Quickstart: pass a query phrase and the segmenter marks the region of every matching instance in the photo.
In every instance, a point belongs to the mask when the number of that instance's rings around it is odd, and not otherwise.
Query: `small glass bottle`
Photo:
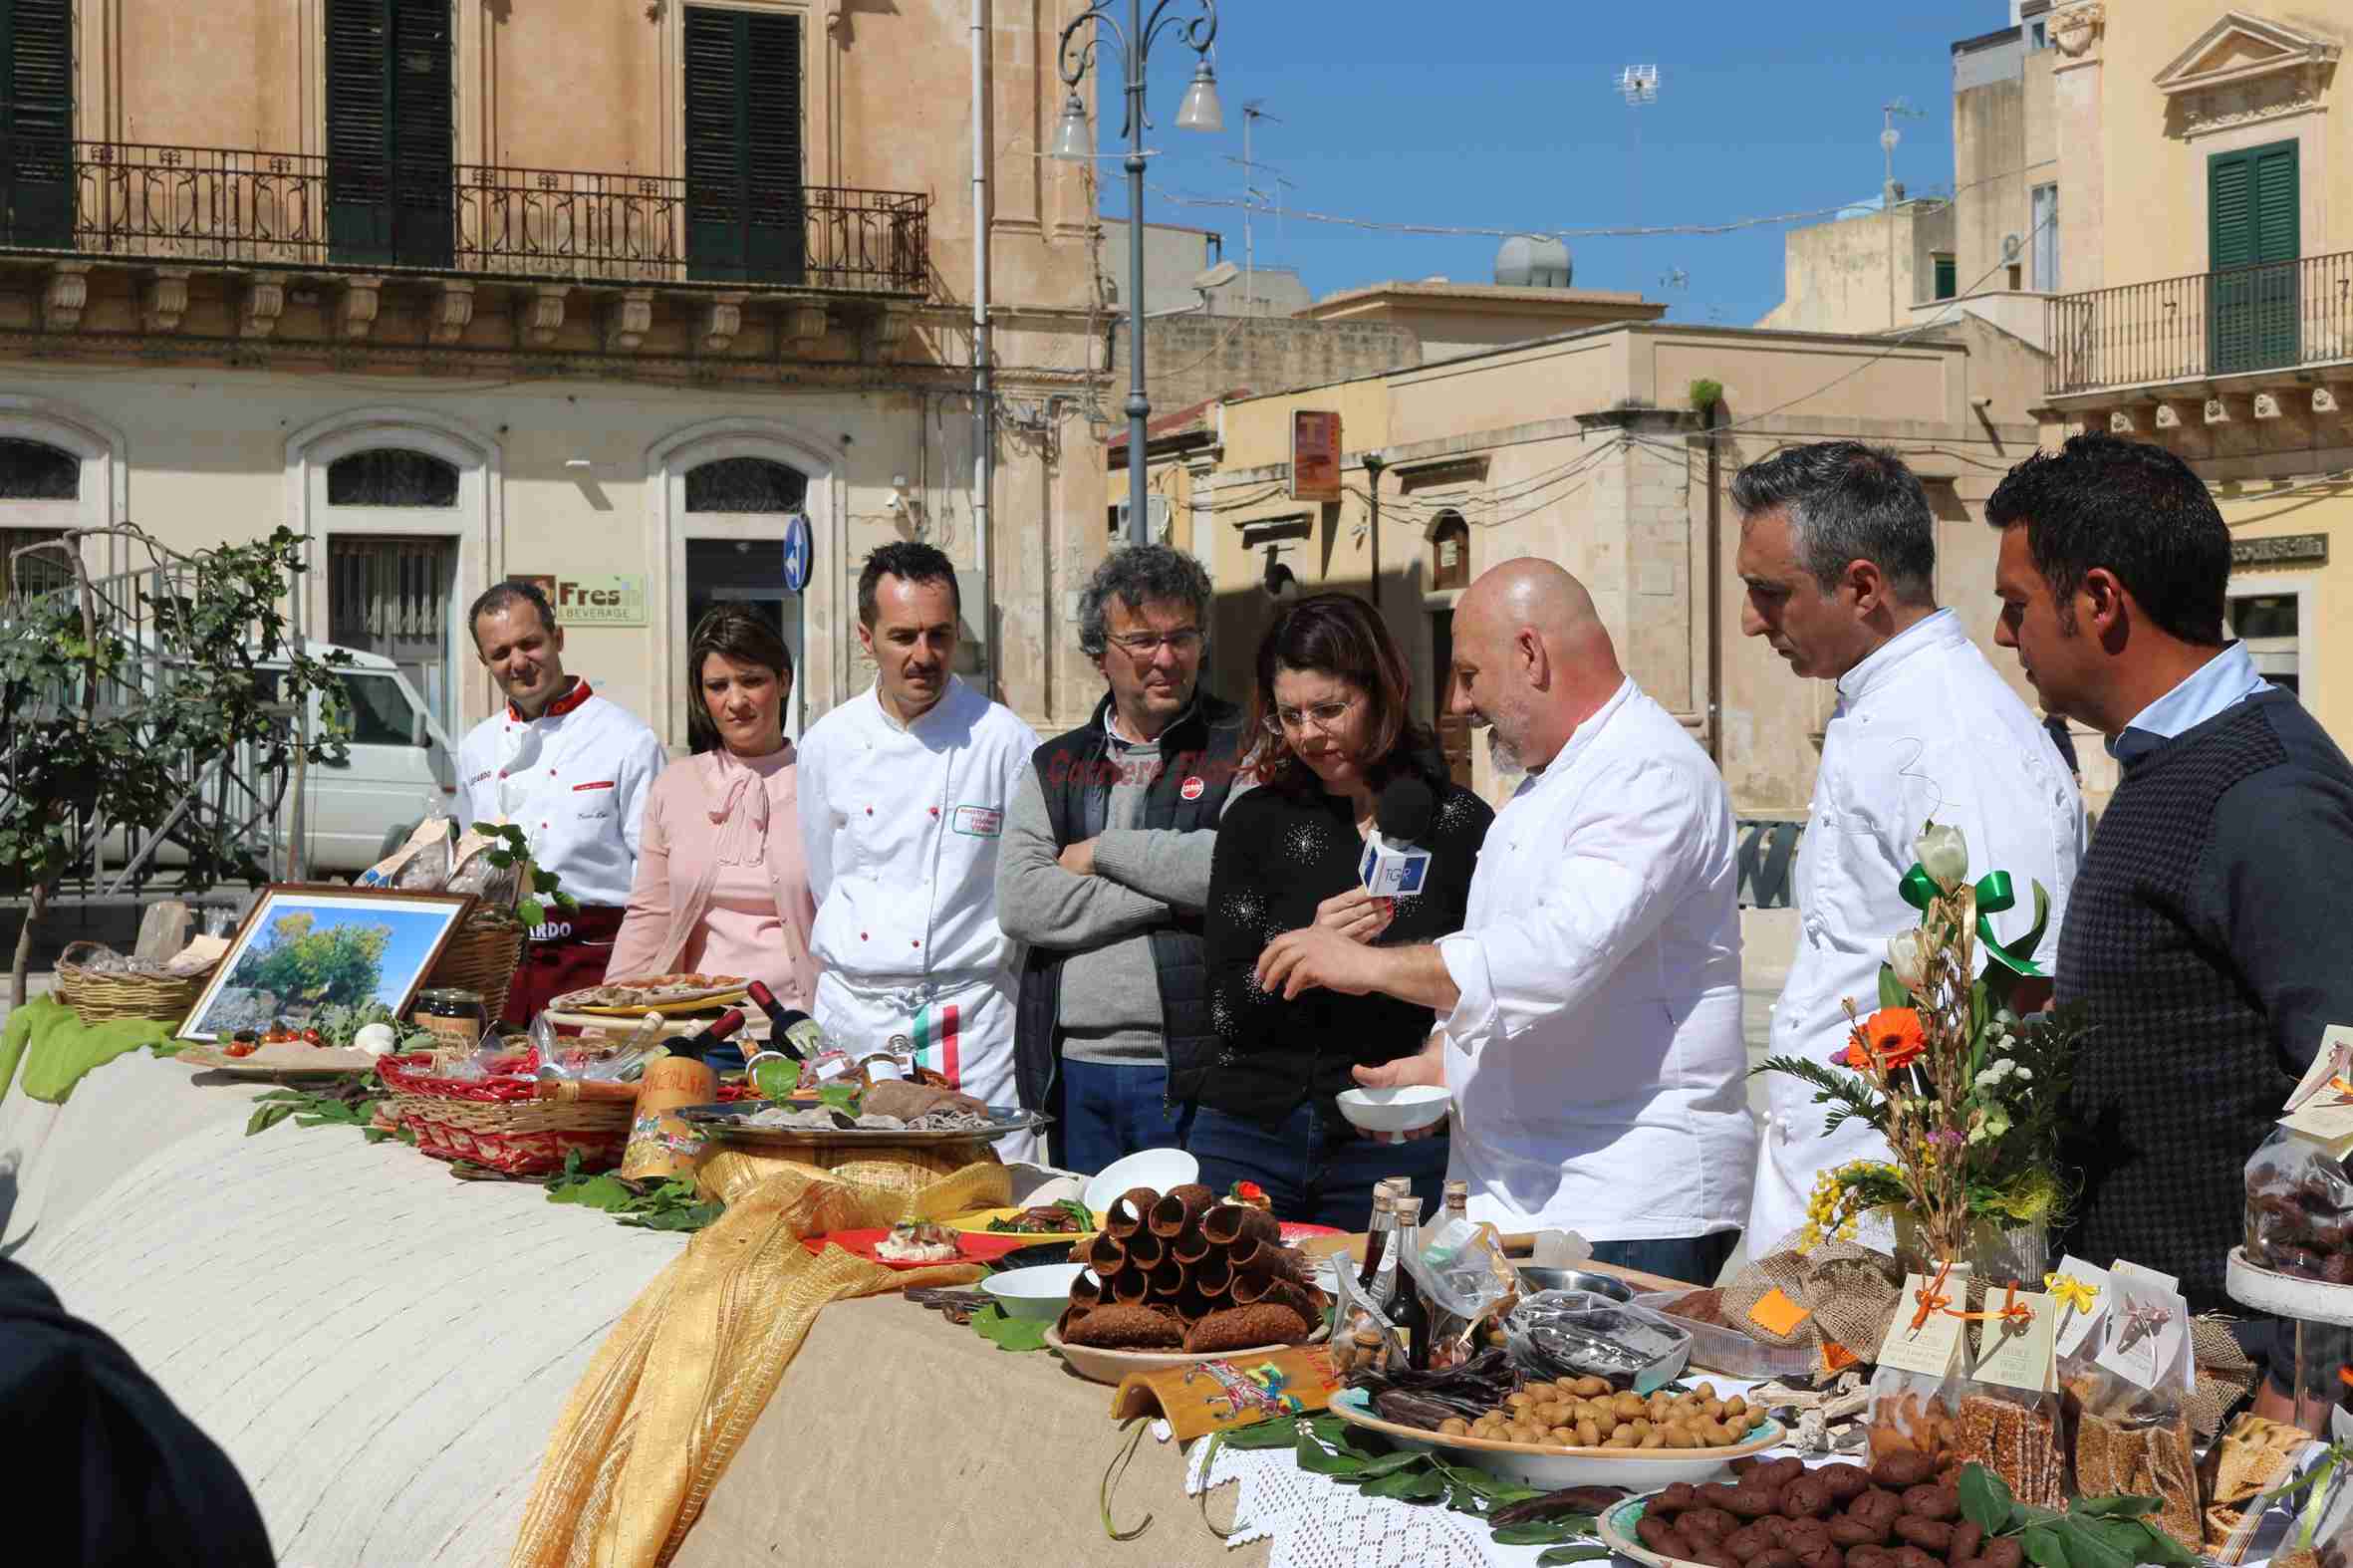
[[[1405,1334],[1409,1365],[1412,1370],[1428,1370],[1430,1363],[1432,1322],[1424,1293],[1404,1261],[1418,1245],[1420,1200],[1409,1196],[1393,1204],[1396,1214],[1396,1248],[1400,1261],[1395,1283],[1395,1294],[1388,1309],[1391,1322]]]
[[[1394,1259],[1390,1254],[1389,1245],[1395,1230],[1395,1219],[1391,1201],[1386,1192],[1377,1190],[1374,1196],[1371,1216],[1368,1227],[1364,1259],[1357,1282],[1359,1295],[1370,1304],[1380,1306],[1385,1299],[1381,1289],[1381,1280],[1385,1267],[1394,1269]]]

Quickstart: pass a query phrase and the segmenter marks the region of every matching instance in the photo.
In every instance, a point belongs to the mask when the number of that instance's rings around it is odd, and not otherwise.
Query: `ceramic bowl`
[[[1427,1128],[1444,1119],[1450,1104],[1450,1092],[1442,1086],[1419,1085],[1385,1089],[1350,1089],[1336,1096],[1340,1111],[1350,1123],[1363,1130],[1376,1133],[1403,1133]]]
[[[1004,1270],[982,1278],[979,1289],[994,1297],[1006,1316],[1052,1320],[1059,1317],[1068,1303],[1071,1286],[1086,1271],[1083,1264],[1059,1263]]]
[[[1147,1187],[1165,1195],[1172,1188],[1199,1180],[1199,1162],[1180,1149],[1160,1149],[1140,1152],[1114,1163],[1088,1181],[1081,1201],[1099,1216],[1106,1213],[1121,1194],[1137,1186]]]

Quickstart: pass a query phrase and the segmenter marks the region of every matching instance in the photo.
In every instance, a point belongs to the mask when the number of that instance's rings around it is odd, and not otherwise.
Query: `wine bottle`
[[[680,1108],[714,1103],[717,1099],[717,1075],[704,1057],[709,1050],[739,1031],[745,1020],[742,1011],[731,1008],[697,1033],[666,1042],[664,1055],[649,1065],[639,1088],[633,1122],[620,1174],[630,1179],[690,1176],[701,1154],[702,1136],[674,1113]]]
[[[744,1013],[738,1008],[729,1008],[706,1026],[692,1034],[667,1041],[664,1049],[671,1055],[700,1062],[711,1048],[727,1040],[740,1030],[746,1021]]]
[[[1416,1371],[1429,1370],[1432,1324],[1424,1294],[1408,1265],[1418,1246],[1420,1199],[1409,1197],[1396,1201],[1396,1246],[1399,1259],[1394,1297],[1388,1309],[1392,1323],[1406,1334],[1409,1367]]]
[[[829,1042],[823,1029],[810,1014],[783,1005],[765,983],[755,979],[747,987],[748,998],[765,1013],[771,1025],[770,1048],[801,1062],[807,1062],[827,1048]]]

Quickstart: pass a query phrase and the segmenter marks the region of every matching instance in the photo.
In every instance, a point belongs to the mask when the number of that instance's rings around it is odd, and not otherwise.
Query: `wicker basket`
[[[186,977],[93,971],[74,961],[76,953],[96,949],[99,943],[75,942],[61,954],[56,965],[56,998],[88,1024],[128,1018],[158,1020],[176,1028],[202,992],[208,974]]]
[[[594,1172],[618,1166],[624,1153],[634,1111],[634,1100],[561,1102],[538,1100],[536,1083],[530,1079],[458,1080],[435,1078],[430,1052],[382,1058],[377,1067],[379,1078],[391,1093],[391,1119],[416,1133],[418,1151],[433,1158],[471,1163],[510,1175],[547,1175],[563,1171],[568,1154],[579,1152],[584,1170]]]
[[[523,925],[495,912],[477,911],[453,931],[423,984],[426,988],[454,987],[477,991],[483,999],[486,1019],[494,1027],[504,1012],[507,996],[522,956],[526,933]]]

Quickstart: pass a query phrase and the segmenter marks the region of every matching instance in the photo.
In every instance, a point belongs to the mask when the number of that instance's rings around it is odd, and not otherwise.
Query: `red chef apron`
[[[523,1029],[556,995],[605,983],[609,961],[626,911],[618,907],[587,906],[534,928],[527,939],[522,959],[510,989],[501,1021],[510,1028]]]

